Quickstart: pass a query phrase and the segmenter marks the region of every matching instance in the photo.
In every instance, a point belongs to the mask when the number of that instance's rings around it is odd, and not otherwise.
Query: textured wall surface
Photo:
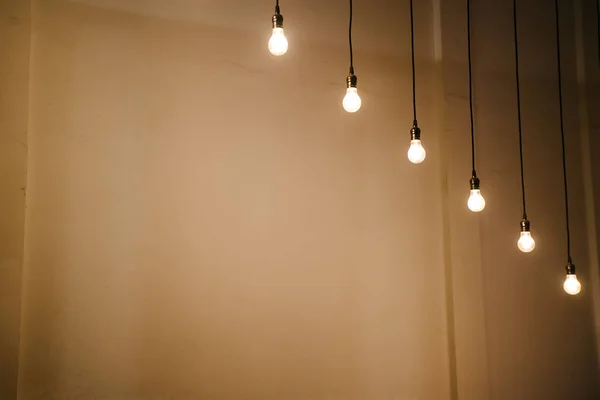
[[[456,0],[416,2],[418,118],[428,155],[424,165],[413,165],[405,158],[412,121],[408,1],[355,2],[355,66],[364,108],[348,115],[340,108],[347,74],[347,1],[281,2],[290,51],[280,60],[266,50],[273,1],[32,0],[31,43],[24,28],[20,47],[24,128],[29,120],[29,135],[17,162],[23,175],[11,173],[6,182],[23,180],[28,147],[26,256],[22,287],[11,294],[10,324],[1,327],[14,335],[6,350],[15,362],[6,365],[7,399],[15,398],[20,299],[23,300],[18,399],[585,400],[599,397],[594,300],[598,300],[595,190],[600,182],[592,132],[597,131],[598,71],[593,69],[592,1],[562,2],[566,119],[574,258],[584,289],[579,297],[567,296],[562,289],[566,261],[553,12],[547,1],[520,2],[524,150],[529,215],[537,243],[534,254],[521,254],[516,247],[521,214],[511,1],[473,2],[473,68],[477,165],[488,207],[480,215],[466,209],[470,171],[465,2]],[[23,237],[23,194],[12,206],[22,208],[9,238]],[[22,249],[17,247],[13,289],[20,287]]]
[[[21,288],[25,219],[25,196],[27,161],[27,136],[29,83],[30,27],[29,23],[30,9],[28,2],[14,1],[1,1],[0,6],[0,83],[0,399],[11,399],[16,397],[19,347]]]

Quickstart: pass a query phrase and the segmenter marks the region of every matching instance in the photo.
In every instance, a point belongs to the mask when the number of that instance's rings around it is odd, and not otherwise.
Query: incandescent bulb
[[[288,42],[284,34],[283,28],[279,27],[274,27],[272,35],[268,43],[268,46],[270,53],[276,56],[280,56],[286,53],[288,48]]]
[[[475,212],[479,212],[483,210],[485,207],[485,200],[481,194],[480,189],[471,189],[470,194],[470,196],[468,200],[468,207],[471,211]]]
[[[535,247],[535,242],[531,235],[531,232],[527,231],[523,231],[521,232],[520,233],[520,237],[517,244],[519,249],[523,252],[527,253],[532,251]]]
[[[426,157],[426,151],[422,145],[420,140],[411,140],[411,144],[408,153],[408,157],[409,161],[416,164],[424,161]]]
[[[577,295],[581,290],[581,284],[577,279],[576,275],[574,274],[568,274],[565,281],[563,285],[565,292],[571,295]]]
[[[348,113],[353,113],[359,110],[361,106],[361,99],[357,92],[357,87],[348,87],[346,94],[343,100],[343,107]]]

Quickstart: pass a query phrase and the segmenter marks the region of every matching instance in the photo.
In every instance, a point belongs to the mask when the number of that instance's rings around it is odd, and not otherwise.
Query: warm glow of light
[[[359,110],[361,106],[361,99],[357,92],[357,88],[353,87],[349,87],[343,100],[343,107],[348,113],[353,113]]]
[[[268,43],[268,46],[270,53],[276,56],[280,56],[286,53],[288,49],[288,42],[284,34],[283,28],[279,27],[273,28],[273,33]]]
[[[416,164],[424,161],[426,157],[426,152],[422,145],[420,140],[411,140],[411,144],[408,153],[408,158],[411,162]]]
[[[468,200],[468,207],[471,211],[475,212],[479,212],[483,210],[485,207],[485,200],[481,194],[480,190],[478,189],[472,189],[470,192],[470,196]]]
[[[577,278],[575,274],[570,274],[566,276],[566,279],[563,285],[565,292],[571,295],[577,295],[581,290],[581,285]]]
[[[523,252],[527,253],[532,251],[535,247],[535,242],[531,235],[531,232],[527,231],[523,231],[520,233],[520,237],[517,244],[519,249]]]

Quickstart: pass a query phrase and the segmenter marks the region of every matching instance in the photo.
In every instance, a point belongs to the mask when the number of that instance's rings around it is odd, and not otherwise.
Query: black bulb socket
[[[282,28],[283,26],[283,17],[279,12],[277,9],[276,12],[273,16],[272,18],[273,28]]]
[[[575,269],[575,265],[571,262],[567,262],[569,263],[566,266],[566,274],[569,275],[575,275],[576,273]]]
[[[420,136],[421,132],[420,128],[417,126],[416,121],[415,122],[411,130],[410,129],[411,140],[420,140]]]
[[[347,87],[350,88],[356,88],[357,84],[357,76],[352,73],[351,74],[347,76]]]
[[[530,230],[530,221],[526,219],[524,219],[520,222],[521,232],[529,232]]]
[[[480,189],[480,179],[475,176],[473,176],[470,180],[470,184],[471,190],[475,190]]]

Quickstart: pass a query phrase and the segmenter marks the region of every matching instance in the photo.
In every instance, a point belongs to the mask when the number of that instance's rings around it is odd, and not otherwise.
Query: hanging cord
[[[474,132],[473,103],[472,76],[471,48],[471,19],[470,4],[470,0],[467,0],[467,18],[468,50],[468,61],[469,83],[469,93],[470,115],[471,137],[472,166],[472,173],[473,177],[476,177],[475,162],[475,155]]]
[[[520,159],[521,186],[522,194],[523,219],[527,221],[526,200],[524,178],[523,153],[522,131],[521,112],[520,92],[519,69],[518,43],[517,24],[517,9],[516,0],[513,0],[513,11],[514,33],[515,58],[516,72],[516,86],[517,100],[518,122],[519,149]]]
[[[280,14],[279,0],[276,0],[276,4],[275,11],[276,14]]]
[[[555,0],[556,31],[557,57],[558,81],[558,93],[559,101],[560,123],[561,139],[562,153],[563,173],[564,185],[565,207],[566,230],[567,238],[567,246],[568,264],[572,263],[571,257],[570,236],[569,211],[568,195],[567,176],[564,129],[563,112],[562,86],[561,69],[560,37],[559,22],[559,7],[558,0]]]
[[[599,66],[600,64],[600,0],[597,0],[596,4],[597,18],[597,24],[598,38],[597,42],[598,46],[598,50]]]
[[[412,68],[412,83],[413,105],[413,125],[417,126],[416,98],[416,91],[415,68],[415,53],[414,34],[414,30],[413,7],[413,0],[410,0],[410,16],[411,38],[411,46]]]
[[[350,63],[350,70],[349,68],[350,75],[354,75],[353,58],[352,35],[352,27],[353,13],[352,0],[349,0],[349,41]]]

